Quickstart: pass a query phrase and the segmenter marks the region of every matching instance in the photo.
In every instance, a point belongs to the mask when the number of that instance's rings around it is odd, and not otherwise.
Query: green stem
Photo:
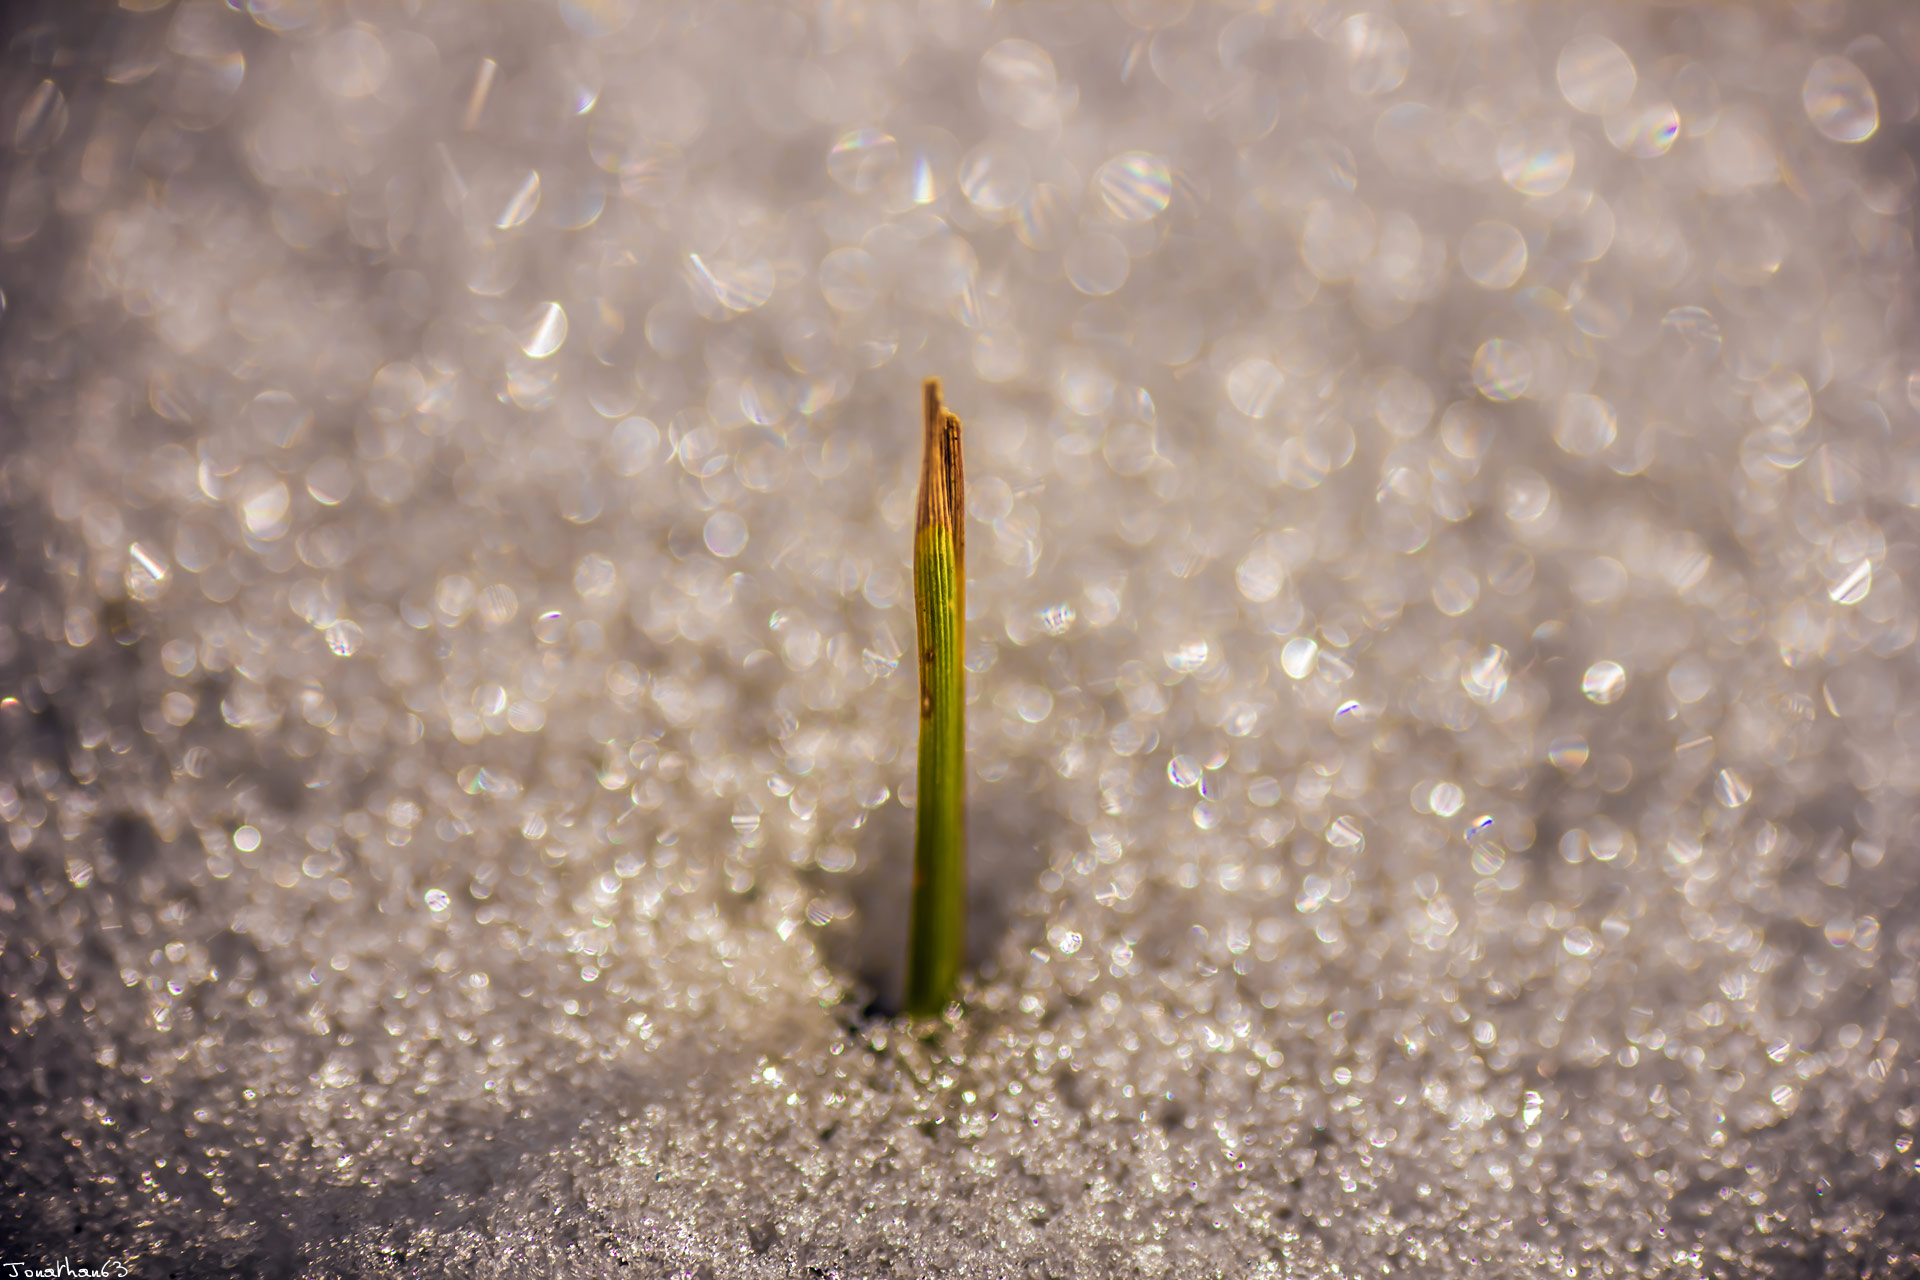
[[[924,447],[914,545],[914,575],[920,686],[920,730],[915,862],[907,967],[907,1011],[914,1016],[939,1016],[952,999],[965,956],[966,930],[964,703],[964,490],[960,420],[942,407],[939,380],[928,378],[924,388]]]

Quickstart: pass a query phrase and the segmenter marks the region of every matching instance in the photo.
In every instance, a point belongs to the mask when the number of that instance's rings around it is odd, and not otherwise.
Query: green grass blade
[[[964,626],[964,490],[960,420],[943,408],[938,379],[928,378],[924,390],[924,449],[914,543],[914,575],[920,686],[919,768],[915,858],[907,969],[907,1012],[916,1016],[938,1016],[953,998],[966,951],[965,803],[963,630]]]

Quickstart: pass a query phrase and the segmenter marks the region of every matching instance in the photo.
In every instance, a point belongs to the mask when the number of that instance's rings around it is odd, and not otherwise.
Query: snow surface
[[[1920,481],[1913,221],[1920,12],[1905,4],[1085,3],[456,3],[452,0],[130,0],[15,12],[0,89],[4,552],[0,556],[1,1263],[119,1267],[138,1276],[1888,1276],[1920,1272],[1920,835],[1915,573]],[[904,925],[915,721],[908,549],[921,376],[938,373],[968,432],[974,963],[964,1013],[918,1028],[890,1016]]]

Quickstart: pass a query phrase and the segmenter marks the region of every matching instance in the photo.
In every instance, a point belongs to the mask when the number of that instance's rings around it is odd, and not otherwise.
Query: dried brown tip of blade
[[[960,419],[942,407],[938,378],[928,378],[925,383],[925,431],[916,526],[920,529],[945,529],[955,537],[957,549],[963,536],[962,519],[964,493]]]
[[[939,377],[927,377],[923,383],[923,394],[924,404],[923,423],[929,441],[940,420],[944,408],[942,396],[941,383]]]

